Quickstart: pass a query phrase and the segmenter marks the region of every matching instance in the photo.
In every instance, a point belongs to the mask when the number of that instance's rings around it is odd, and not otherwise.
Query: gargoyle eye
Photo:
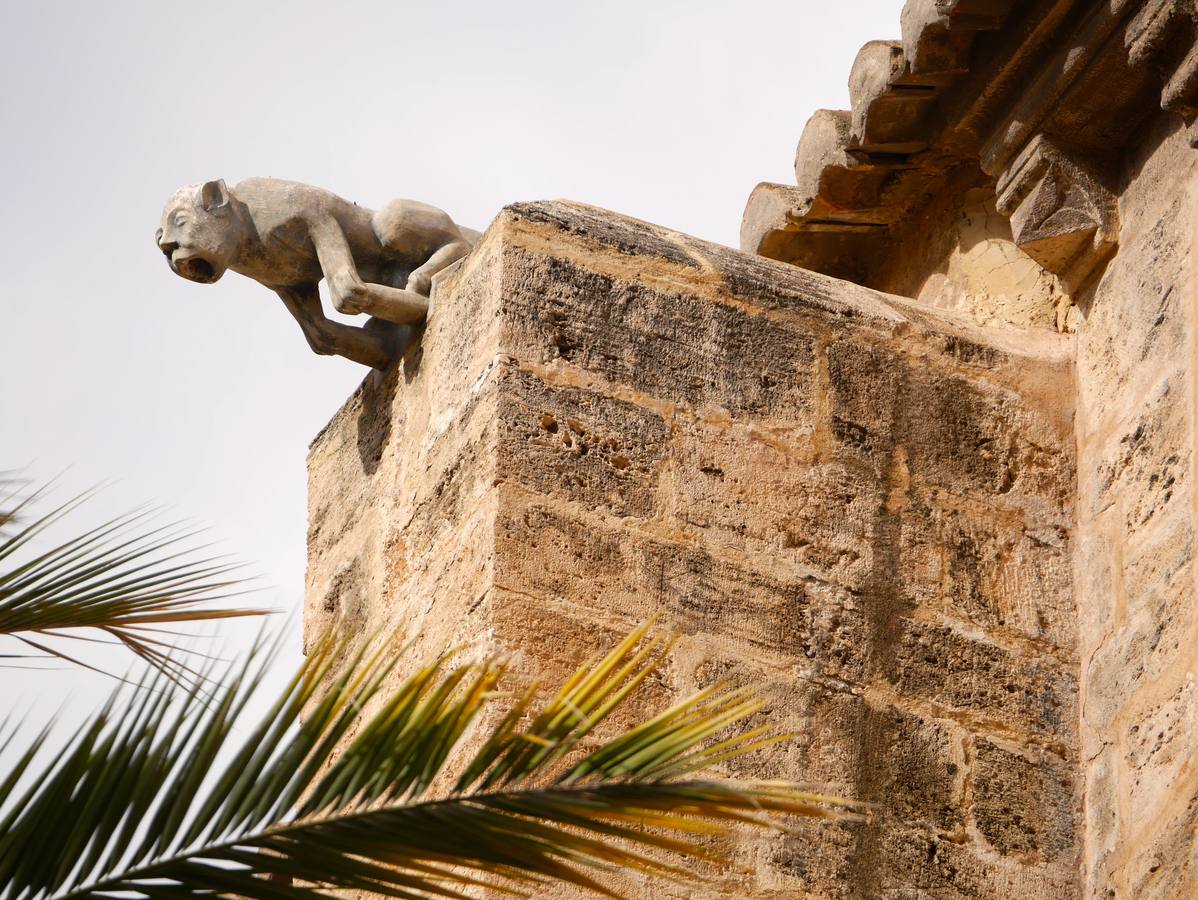
[[[175,227],[182,227],[186,224],[187,220],[185,216],[180,215],[175,218],[174,223]]]

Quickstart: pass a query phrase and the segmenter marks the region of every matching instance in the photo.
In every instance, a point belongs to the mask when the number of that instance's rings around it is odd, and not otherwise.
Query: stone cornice
[[[1198,143],[1198,4],[1192,0],[909,0],[901,15],[901,41],[874,41],[862,48],[849,73],[850,111],[819,110],[806,124],[795,155],[796,186],[762,183],[750,196],[742,226],[741,249],[868,284],[871,262],[883,253],[895,228],[911,222],[951,177],[995,185],[999,210],[1011,218],[1015,242],[1072,288],[1081,288],[1115,249],[1118,231],[1115,175],[1121,150],[1133,141],[1143,122],[1161,108],[1184,118]]]

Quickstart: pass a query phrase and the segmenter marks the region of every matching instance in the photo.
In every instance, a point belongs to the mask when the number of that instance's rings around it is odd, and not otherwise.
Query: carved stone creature
[[[197,283],[211,284],[231,268],[275,291],[298,322],[311,348],[320,355],[338,355],[375,368],[384,368],[401,350],[399,325],[417,324],[427,315],[432,276],[467,254],[480,237],[477,231],[460,227],[442,210],[413,200],[394,200],[374,212],[323,190],[299,183],[267,178],[252,178],[229,189],[223,180],[178,189],[167,202],[155,240],[175,273]],[[365,326],[357,327],[328,319],[323,312],[317,284],[324,277],[334,306],[341,313],[372,315]]]

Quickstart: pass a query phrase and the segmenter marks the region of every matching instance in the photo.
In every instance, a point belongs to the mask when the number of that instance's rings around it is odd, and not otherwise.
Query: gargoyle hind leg
[[[385,369],[397,356],[401,348],[396,336],[384,330],[367,329],[330,320],[324,315],[317,285],[276,290],[278,295],[300,326],[312,350],[321,355],[337,355],[376,369]]]

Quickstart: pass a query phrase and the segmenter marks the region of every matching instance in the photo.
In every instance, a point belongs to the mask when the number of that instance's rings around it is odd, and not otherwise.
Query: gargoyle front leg
[[[338,355],[372,368],[385,369],[397,355],[399,347],[387,334],[330,320],[324,315],[317,285],[280,289],[276,292],[300,326],[312,350],[321,355]]]
[[[359,275],[347,242],[338,224],[332,219],[312,229],[311,235],[329,290],[334,307],[340,312],[349,314],[366,313],[385,321],[403,325],[415,324],[424,319],[428,311],[428,298],[412,291],[364,282]]]

